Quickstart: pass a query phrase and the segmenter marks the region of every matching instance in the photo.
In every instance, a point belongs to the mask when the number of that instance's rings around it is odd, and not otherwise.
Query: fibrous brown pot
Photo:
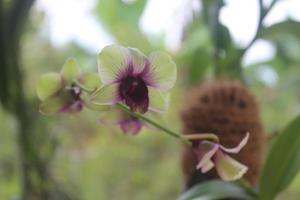
[[[218,135],[220,139],[220,143],[226,147],[235,147],[243,138],[248,131],[250,133],[250,137],[246,146],[236,155],[231,156],[249,167],[245,177],[249,182],[253,186],[257,184],[261,170],[265,137],[258,106],[253,96],[247,88],[238,81],[218,80],[220,81],[211,81],[194,88],[187,94],[181,114],[182,121],[184,126],[183,131],[184,134],[202,133],[214,133]],[[186,185],[187,189],[195,184],[209,179],[218,178],[215,168],[204,175],[200,171],[195,169],[197,162],[195,155],[190,147],[185,147],[183,154],[182,165]]]

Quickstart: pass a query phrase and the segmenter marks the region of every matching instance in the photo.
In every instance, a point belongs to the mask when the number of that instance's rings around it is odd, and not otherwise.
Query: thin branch
[[[243,53],[244,54],[255,42],[259,37],[264,27],[263,26],[263,22],[265,18],[270,11],[274,6],[278,0],[273,0],[270,5],[266,10],[263,5],[263,1],[261,0],[259,0],[259,18],[258,25],[256,31],[256,32],[253,38],[248,45],[244,48]]]

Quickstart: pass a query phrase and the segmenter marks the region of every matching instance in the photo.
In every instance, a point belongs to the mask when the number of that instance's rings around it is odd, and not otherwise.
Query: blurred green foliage
[[[182,191],[183,183],[180,169],[181,145],[175,140],[171,139],[155,130],[146,130],[137,137],[124,136],[116,127],[105,127],[98,122],[98,113],[84,112],[74,116],[64,115],[48,117],[39,116],[42,122],[37,128],[40,134],[31,139],[39,145],[42,154],[49,158],[48,166],[52,179],[72,197],[85,200],[104,199],[140,200],[165,199],[176,199]],[[212,1],[203,0],[203,12],[194,15],[193,20],[186,25],[181,47],[178,52],[170,52],[176,60],[180,71],[176,89],[172,90],[171,106],[163,123],[175,130],[180,131],[180,124],[178,112],[184,101],[184,93],[189,87],[218,75],[244,80],[256,96],[261,106],[262,116],[267,132],[271,134],[278,131],[300,112],[300,66],[300,22],[290,20],[267,27],[261,32],[259,37],[272,43],[276,49],[276,55],[270,60],[248,66],[243,65],[243,50],[234,43],[227,28],[213,19],[218,18],[219,12],[223,5],[223,1],[216,0]],[[35,91],[35,85],[41,74],[51,71],[58,71],[66,58],[72,56],[76,57],[80,64],[87,71],[96,71],[96,57],[72,42],[64,47],[55,47],[42,32],[43,14],[32,11],[30,21],[22,38],[22,60],[25,77],[26,98],[33,102],[37,102]],[[107,31],[121,44],[140,48],[145,53],[159,49],[166,50],[162,38],[151,39],[139,28],[139,22],[147,1],[141,0],[128,4],[120,0],[100,0],[94,12]],[[17,127],[14,117],[0,108],[0,199],[14,199],[20,197],[20,174],[15,131]],[[299,198],[300,175],[282,195],[281,199],[295,199]],[[267,68],[278,76],[277,82],[272,85],[267,84],[261,77],[261,72]],[[46,128],[49,135],[42,135]],[[218,9],[212,9],[216,4]]]

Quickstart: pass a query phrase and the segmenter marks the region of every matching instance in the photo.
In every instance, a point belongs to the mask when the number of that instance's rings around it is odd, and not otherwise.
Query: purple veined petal
[[[118,93],[119,88],[119,84],[115,83],[112,84],[104,85],[92,94],[91,98],[91,102],[98,105],[113,105],[116,103],[121,101],[122,99],[119,95],[119,91]]]
[[[214,163],[210,160],[206,162],[206,164],[202,166],[201,171],[203,173],[205,173],[209,171],[214,167]]]
[[[170,89],[174,86],[177,76],[177,70],[176,65],[168,54],[161,52],[154,52],[153,54],[152,52],[148,58],[149,64],[149,72],[145,77],[146,82],[151,86],[157,88],[162,91],[166,91]]]
[[[134,135],[138,134],[142,128],[142,124],[139,120],[131,119],[127,119],[120,121],[119,126],[120,124],[120,127],[125,134],[130,133],[128,134]]]
[[[241,178],[247,171],[248,169],[248,167],[240,163],[232,158],[221,151],[217,151],[217,152],[214,158],[215,166],[218,173],[221,179],[225,181],[234,181]]]
[[[137,75],[143,72],[145,68],[147,65],[147,57],[139,50],[135,48],[130,48],[132,47],[128,48],[130,52],[130,56],[129,60],[130,64],[133,68],[133,75]]]
[[[201,168],[208,163],[215,154],[219,148],[219,145],[212,142],[207,141],[203,141],[196,147],[195,151],[198,161],[198,163],[196,167],[196,169],[200,169]]]
[[[240,151],[247,143],[249,139],[249,133],[247,132],[245,136],[241,142],[239,143],[237,147],[233,148],[229,148],[223,147],[221,144],[220,147],[223,151],[227,153],[231,153],[235,154],[239,152],[240,152]]]
[[[110,84],[118,81],[128,69],[129,65],[129,60],[131,56],[129,49],[119,45],[110,45],[105,47],[104,47],[98,56],[98,70],[101,80],[104,84]]]

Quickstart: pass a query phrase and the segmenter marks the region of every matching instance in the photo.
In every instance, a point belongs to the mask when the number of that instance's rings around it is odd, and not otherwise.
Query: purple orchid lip
[[[137,76],[129,76],[120,81],[119,88],[119,96],[125,101],[126,105],[128,105],[132,111],[136,111],[138,110],[144,113],[148,110],[149,102],[148,90],[147,86],[145,82],[141,77]]]
[[[70,95],[68,95],[70,99],[68,100],[67,100],[66,104],[62,107],[61,112],[68,113],[73,113],[80,112],[83,108],[84,107],[80,97],[81,93],[81,89],[80,88],[75,86],[76,87],[67,88]]]
[[[143,125],[142,124],[139,120],[134,118],[129,118],[131,119],[124,119],[119,122],[120,127],[125,134],[128,133],[133,134],[131,135],[135,135],[139,133],[142,128]]]

